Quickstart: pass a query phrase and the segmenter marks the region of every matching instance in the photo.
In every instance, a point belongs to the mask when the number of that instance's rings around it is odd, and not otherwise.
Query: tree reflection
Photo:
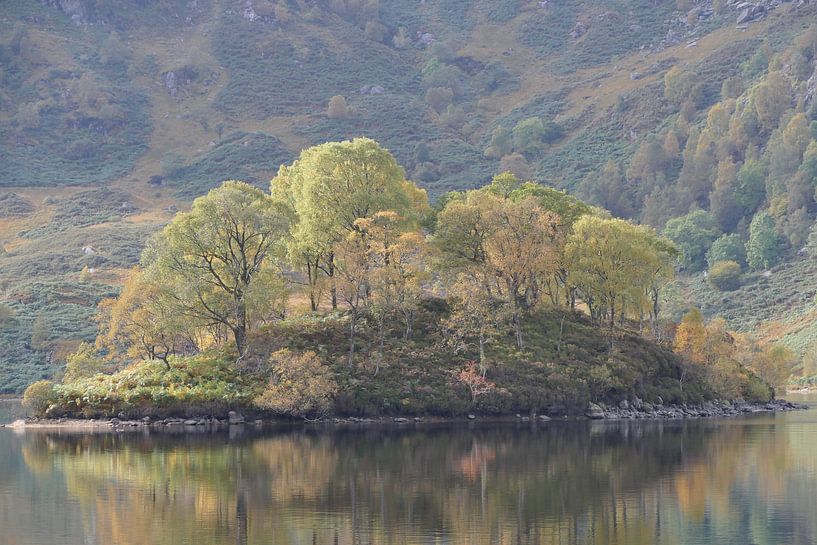
[[[699,542],[751,543],[813,543],[817,538],[813,516],[817,494],[812,441],[767,417],[752,420],[683,422],[553,423],[543,426],[387,428],[333,431],[310,429],[273,433],[246,433],[240,436],[143,434],[67,435],[29,434],[0,443],[0,520],[8,543],[34,543],[29,532],[37,509],[46,525],[70,534],[75,542],[114,544],[180,543],[314,544],[415,543],[483,544],[667,544]],[[50,515],[35,507],[46,502],[55,511]]]

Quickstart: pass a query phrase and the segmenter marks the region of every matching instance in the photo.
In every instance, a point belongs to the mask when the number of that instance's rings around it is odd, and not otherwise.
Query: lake
[[[600,545],[707,544],[817,544],[817,410],[717,420],[421,425],[340,429],[301,427],[255,432],[248,429],[216,434],[151,433],[89,434],[53,433],[0,429],[0,541],[3,545],[328,544],[587,544]]]

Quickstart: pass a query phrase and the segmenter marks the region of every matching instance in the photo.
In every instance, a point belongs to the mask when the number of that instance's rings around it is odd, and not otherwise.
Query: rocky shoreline
[[[431,423],[480,422],[546,422],[557,420],[666,420],[712,418],[724,418],[757,413],[783,412],[808,409],[807,405],[797,404],[781,399],[763,403],[727,402],[706,402],[700,405],[676,404],[653,404],[637,399],[633,401],[622,401],[615,405],[607,405],[603,403],[589,403],[583,414],[557,414],[490,416],[472,414],[462,417],[346,417],[326,418],[308,423],[322,425],[396,425]],[[41,419],[33,417],[0,426],[20,430],[52,430],[85,432],[92,431],[149,431],[210,432],[244,427],[257,428],[273,425],[296,425],[304,422],[278,419],[248,419],[236,411],[230,411],[226,418],[207,416],[196,418],[152,418],[148,416],[137,420],[116,418],[104,419],[75,419],[71,418]]]
[[[610,406],[600,403],[589,403],[584,413],[587,418],[596,420],[643,419],[671,419],[731,417],[740,415],[767,412],[781,412],[807,409],[809,406],[794,403],[781,399],[772,400],[766,403],[748,403],[740,401],[729,402],[725,401],[706,402],[700,405],[674,404],[667,405],[646,403],[636,398],[632,403],[624,399],[615,406]]]

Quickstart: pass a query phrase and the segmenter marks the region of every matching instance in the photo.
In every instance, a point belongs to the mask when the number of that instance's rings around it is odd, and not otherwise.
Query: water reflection
[[[796,544],[817,543],[817,455],[817,413],[813,412],[735,420],[690,422],[554,423],[543,426],[494,426],[324,431],[312,429],[230,435],[77,435],[0,433],[0,526],[4,543],[194,544],[587,544],[610,545],[728,543]]]

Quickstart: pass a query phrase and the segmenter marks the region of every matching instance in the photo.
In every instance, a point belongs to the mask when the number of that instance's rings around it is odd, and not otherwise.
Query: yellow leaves
[[[573,281],[587,300],[603,307],[608,314],[630,310],[638,316],[648,303],[648,293],[672,277],[671,259],[674,249],[671,244],[657,237],[651,229],[643,226],[636,226],[624,220],[584,216],[576,224],[566,246],[566,261]]]

